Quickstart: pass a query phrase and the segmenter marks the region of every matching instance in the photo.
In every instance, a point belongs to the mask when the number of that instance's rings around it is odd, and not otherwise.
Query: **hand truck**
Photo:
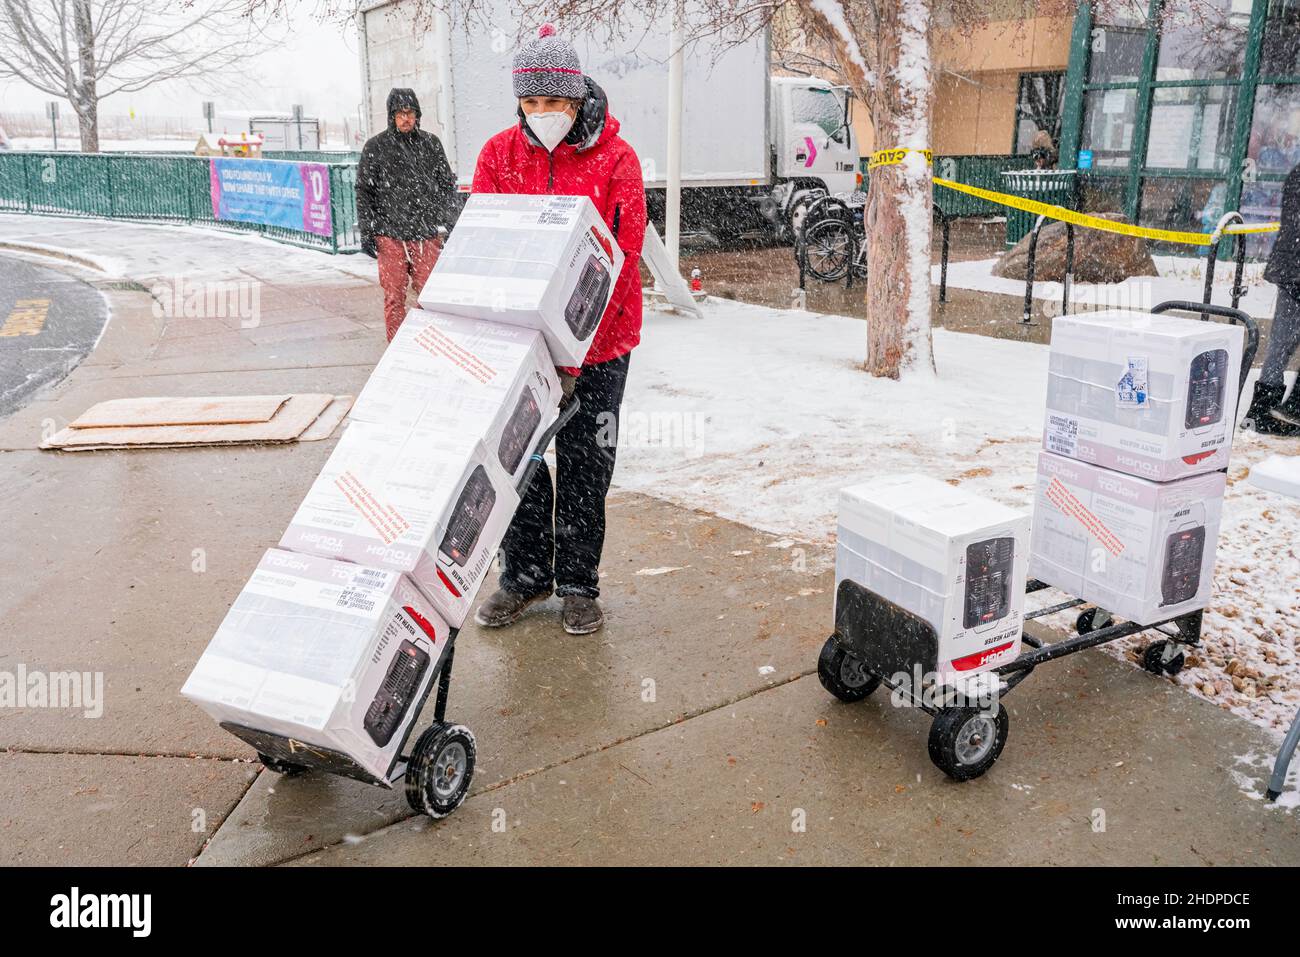
[[[1090,606],[1078,615],[1072,637],[1048,644],[1022,631],[1019,641],[1027,648],[1013,661],[988,671],[991,702],[971,703],[974,696],[946,687],[932,694],[912,683],[914,674],[933,675],[937,670],[938,634],[928,622],[849,579],[836,588],[835,631],[824,643],[818,661],[818,677],[824,687],[839,700],[850,703],[863,700],[883,684],[906,702],[932,716],[927,748],[932,762],[949,777],[960,782],[980,777],[994,764],[1006,743],[1010,718],[999,700],[1027,678],[1038,665],[1103,644],[1150,630],[1162,635],[1143,650],[1143,667],[1152,673],[1173,675],[1182,669],[1186,659],[1180,647],[1195,648],[1200,642],[1203,609],[1151,623],[1115,622],[1106,610]],[[1253,319],[1238,309],[1185,301],[1167,301],[1154,306],[1150,312],[1185,311],[1225,317],[1246,327],[1246,339],[1241,366],[1239,400],[1258,348],[1259,330]],[[1024,614],[1026,621],[1089,604],[1083,599],[1073,598]],[[1027,581],[1026,595],[1052,587],[1041,581]]]
[[[392,790],[402,780],[407,800],[412,810],[437,818],[445,817],[461,805],[468,793],[475,767],[476,749],[474,734],[464,725],[446,723],[445,717],[458,629],[452,627],[432,680],[428,681],[420,699],[413,703],[413,713],[421,712],[436,684],[437,691],[433,722],[417,739],[409,754],[403,753],[416,722],[410,721],[387,777],[377,777],[342,752],[229,722],[222,722],[220,726],[253,746],[265,768],[285,776],[316,770],[356,779]],[[576,395],[561,404],[559,415],[540,438],[517,485],[521,500],[553,439],[577,413],[580,403]]]

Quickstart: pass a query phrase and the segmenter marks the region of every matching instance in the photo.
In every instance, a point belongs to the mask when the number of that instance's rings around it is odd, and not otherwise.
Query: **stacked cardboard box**
[[[1043,445],[1039,458],[1029,574],[1134,622],[1149,624],[1203,608],[1209,600],[1228,458],[1232,441],[1244,333],[1241,327],[1172,316],[1117,311],[1056,318],[1053,325]]]
[[[536,444],[557,415],[561,392],[556,366],[582,365],[624,259],[607,228],[586,197],[475,195],[420,297],[425,308],[411,311],[356,401],[348,427],[275,548],[267,552],[181,691],[261,752],[286,739],[313,765],[367,779],[387,779],[456,629],[464,622],[520,500],[518,488]]]
[[[1029,515],[924,475],[900,475],[878,479],[841,490],[837,534],[836,585],[849,579],[929,625],[937,635],[937,660],[930,664],[947,685],[1013,660],[1019,651],[1028,551]]]

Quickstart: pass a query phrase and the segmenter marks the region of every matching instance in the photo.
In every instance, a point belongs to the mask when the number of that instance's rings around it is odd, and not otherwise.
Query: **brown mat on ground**
[[[283,443],[296,441],[329,409],[326,421],[312,431],[311,439],[325,438],[334,427],[326,428],[331,420],[336,426],[351,405],[351,397],[338,397],[327,394],[296,394],[290,396],[273,416],[266,422],[181,425],[120,426],[97,428],[65,428],[41,444],[41,448],[74,451],[152,447],[179,447],[242,444]]]
[[[111,400],[99,403],[70,423],[71,428],[90,428],[257,423],[270,421],[289,398],[288,394],[256,396],[143,397]]]

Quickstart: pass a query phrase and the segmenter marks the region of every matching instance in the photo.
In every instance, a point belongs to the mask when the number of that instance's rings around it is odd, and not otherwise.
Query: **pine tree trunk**
[[[911,371],[934,371],[931,338],[931,282],[932,172],[922,153],[909,152],[900,163],[879,166],[870,171],[865,224],[869,269],[867,285],[868,347],[865,368],[875,376],[894,378]],[[877,3],[878,23],[876,76],[880,79],[873,98],[872,118],[876,149],[901,147],[916,150],[930,148],[932,101],[932,67],[930,59],[930,26],[933,0],[883,0]]]
[[[95,153],[99,151],[98,123],[97,105],[98,101],[95,74],[96,65],[94,28],[91,13],[90,0],[74,0],[73,8],[74,28],[78,54],[78,77],[72,103],[78,119],[81,147],[82,153]]]

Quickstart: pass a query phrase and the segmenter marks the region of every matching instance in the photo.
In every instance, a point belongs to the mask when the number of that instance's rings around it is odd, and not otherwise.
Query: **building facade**
[[[1249,222],[1277,219],[1282,179],[1300,159],[1300,0],[1130,0],[1124,5],[1108,4],[1104,15],[1083,2],[1074,18],[1062,109],[1060,166],[1080,169],[1085,209],[1113,209],[1144,225],[1201,232],[1212,228],[1225,210],[1239,210]]]

